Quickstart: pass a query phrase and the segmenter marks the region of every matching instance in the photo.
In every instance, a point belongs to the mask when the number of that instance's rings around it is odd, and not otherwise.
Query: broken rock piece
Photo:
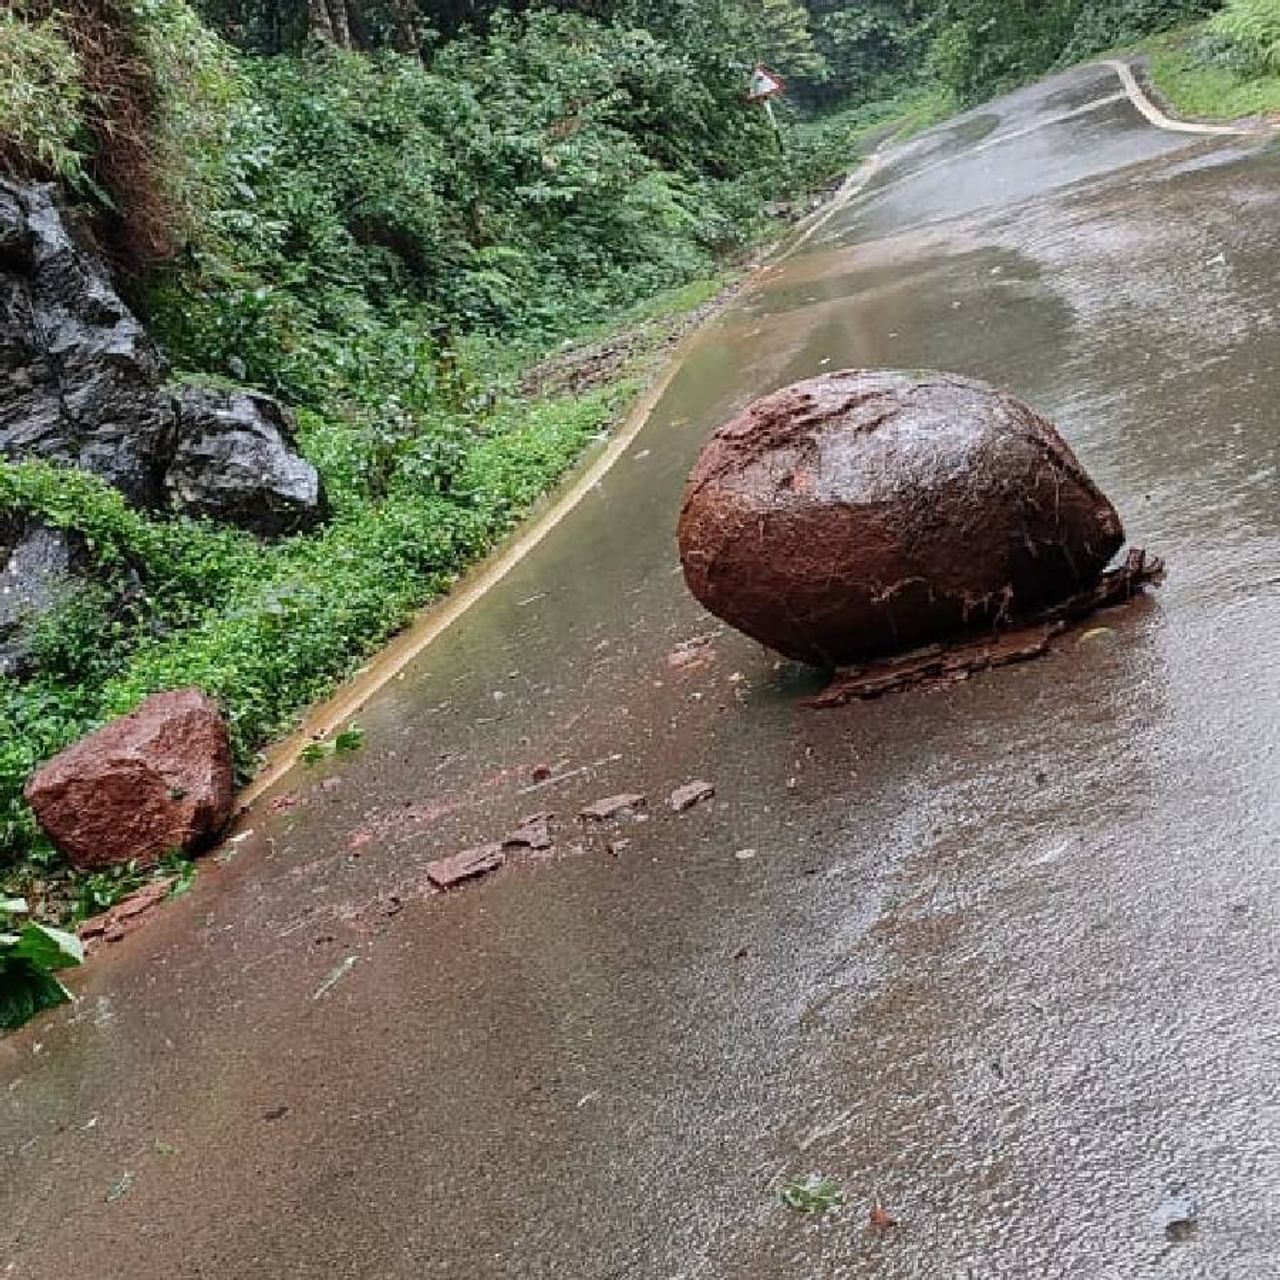
[[[1092,585],[1124,541],[1121,519],[1048,420],[1009,393],[953,374],[850,370],[801,382],[756,402],[711,437],[690,477],[678,525],[680,553],[688,588],[710,612],[788,657],[828,668],[914,648],[1023,618]]]
[[[536,851],[549,849],[553,842],[548,821],[555,815],[548,813],[538,813],[524,818],[516,829],[506,836],[502,843],[506,848],[526,848]]]
[[[1164,577],[1164,562],[1133,548],[1122,565],[1103,574],[1095,585],[1037,614],[1027,625],[954,644],[935,645],[909,653],[837,670],[830,685],[806,704],[818,708],[836,707],[860,699],[868,700],[910,688],[934,688],[957,683],[986,670],[1044,656],[1074,621],[1097,610],[1124,604]]]
[[[139,927],[152,910],[168,898],[176,883],[176,877],[168,877],[151,882],[128,896],[107,911],[82,921],[75,931],[91,952],[101,942],[117,942]]]
[[[579,815],[585,820],[601,822],[632,812],[645,806],[647,797],[639,794],[624,793],[599,800],[581,810]]]
[[[697,779],[678,788],[669,796],[669,805],[676,813],[683,813],[696,805],[712,798],[716,794],[714,785]]]
[[[427,878],[438,888],[447,889],[465,881],[485,875],[503,867],[506,856],[501,844],[490,844],[466,850],[452,856],[429,863],[426,869]]]

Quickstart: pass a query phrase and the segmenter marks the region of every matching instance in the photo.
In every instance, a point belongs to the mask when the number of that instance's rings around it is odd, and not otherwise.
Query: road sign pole
[[[781,128],[774,112],[772,100],[767,97],[764,101],[764,109],[772,127],[777,145],[780,153],[785,154],[785,145]]]

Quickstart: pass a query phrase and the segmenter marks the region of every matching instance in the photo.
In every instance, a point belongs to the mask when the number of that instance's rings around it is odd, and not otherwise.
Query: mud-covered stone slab
[[[670,808],[677,813],[682,813],[714,797],[716,793],[716,787],[707,781],[695,780],[676,788],[671,794],[668,801]]]
[[[646,797],[640,794],[624,793],[601,799],[586,806],[580,812],[580,817],[586,821],[602,822],[634,812],[646,806]]]
[[[851,370],[804,381],[756,402],[712,436],[689,479],[678,527],[682,565],[691,592],[712,613],[787,657],[826,667],[898,652],[1014,621],[1092,585],[1124,542],[1121,519],[1050,423],[1017,397],[985,384],[949,374]]]
[[[431,862],[425,870],[429,881],[438,888],[447,889],[466,881],[486,875],[501,868],[505,864],[506,854],[501,844],[490,844],[466,850],[446,858]]]
[[[502,843],[505,848],[525,848],[535,851],[544,851],[552,848],[553,840],[550,828],[550,821],[554,815],[548,812],[528,815],[520,822],[519,826],[506,836]]]

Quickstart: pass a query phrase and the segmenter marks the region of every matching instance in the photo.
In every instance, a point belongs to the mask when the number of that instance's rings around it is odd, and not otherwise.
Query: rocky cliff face
[[[264,395],[173,386],[167,382],[163,360],[141,324],[119,297],[101,265],[71,236],[49,188],[21,187],[0,180],[0,455],[12,459],[42,459],[95,472],[137,506],[204,516],[238,525],[270,538],[314,527],[327,514],[323,488],[315,469],[292,449],[293,425],[288,411]],[[51,529],[18,513],[0,511],[0,674],[21,674],[26,662],[23,635],[32,620],[76,588],[87,571],[87,559],[75,536]]]

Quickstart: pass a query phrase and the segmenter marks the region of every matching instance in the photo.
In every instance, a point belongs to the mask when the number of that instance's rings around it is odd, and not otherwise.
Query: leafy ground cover
[[[1145,42],[1140,48],[1147,56],[1147,68],[1156,88],[1177,114],[1191,119],[1230,120],[1253,117],[1280,118],[1280,0],[1273,0],[1273,26],[1260,28],[1256,39],[1232,35],[1233,25],[1219,21],[1194,25]]]

